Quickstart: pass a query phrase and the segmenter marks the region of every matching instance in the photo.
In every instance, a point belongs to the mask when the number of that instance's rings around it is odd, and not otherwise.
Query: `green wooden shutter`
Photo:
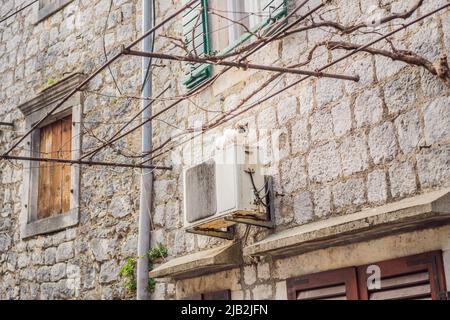
[[[187,9],[183,15],[183,34],[189,54],[195,55],[196,53],[199,57],[210,55],[210,47],[208,33],[208,23],[207,0],[199,0],[191,6],[193,7]],[[211,76],[212,72],[212,66],[208,64],[188,63],[186,67],[186,78],[183,83],[188,89],[192,89]]]
[[[281,17],[287,15],[288,7],[287,0],[266,0],[266,2],[265,6],[261,9],[265,12],[269,14],[268,18],[268,22],[276,20]]]

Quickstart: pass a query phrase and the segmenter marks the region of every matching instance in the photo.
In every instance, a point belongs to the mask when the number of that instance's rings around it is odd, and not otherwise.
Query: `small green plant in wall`
[[[167,257],[168,253],[168,251],[166,247],[160,243],[158,243],[158,244],[147,252],[147,253],[150,265],[151,264],[155,262],[161,262],[159,261]]]
[[[124,279],[124,286],[127,290],[131,291],[135,291],[137,287],[136,278],[136,272],[137,258],[129,257],[119,270],[119,276]],[[166,247],[160,243],[159,243],[147,252],[147,256],[149,264],[149,271],[153,270],[153,264],[159,262],[168,256],[168,251]],[[155,289],[156,283],[154,279],[150,278],[147,285],[147,289],[149,293],[153,293]]]
[[[135,270],[136,266],[136,260],[133,258],[129,257],[125,263],[123,264],[119,270],[119,276],[123,278],[124,280],[124,286],[127,290],[132,291],[136,290]]]
[[[51,78],[50,77],[47,81],[47,87],[49,87],[55,84],[55,80]]]

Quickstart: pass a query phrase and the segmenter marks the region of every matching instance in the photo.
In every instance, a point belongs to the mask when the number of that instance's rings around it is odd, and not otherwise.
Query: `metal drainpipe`
[[[138,251],[137,272],[137,300],[145,300],[149,299],[149,295],[147,291],[147,287],[149,276],[147,252],[150,247],[150,218],[152,202],[153,176],[151,169],[142,169],[140,203],[138,233]],[[152,26],[152,13],[154,9],[152,3],[153,0],[142,0],[142,32],[149,30]],[[142,153],[151,151],[152,147],[152,123],[150,121],[142,127]],[[152,80],[150,75],[142,91],[142,97],[152,97]],[[152,49],[152,35],[142,40],[143,51],[150,52]],[[142,78],[144,82],[149,64],[149,58],[142,58]],[[151,117],[151,108],[147,108],[142,114],[142,120],[144,121]],[[146,102],[144,99],[141,104],[142,109],[146,106]]]

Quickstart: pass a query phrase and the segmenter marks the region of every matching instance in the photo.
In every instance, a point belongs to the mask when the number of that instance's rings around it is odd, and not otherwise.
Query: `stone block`
[[[63,243],[58,246],[56,253],[56,261],[59,262],[65,261],[74,257],[74,245],[73,241],[68,242],[64,243]]]
[[[450,139],[450,111],[449,113],[450,97],[443,97],[437,99],[423,107],[423,113],[425,124],[425,137],[427,144],[432,144],[437,143],[444,140]]]
[[[360,127],[368,125],[372,125],[377,123],[382,120],[383,111],[383,107],[379,89],[371,89],[365,91],[356,99],[355,104],[354,112],[357,126]]]
[[[342,164],[342,170],[344,175],[349,176],[355,173],[360,172],[368,168],[368,154],[366,140],[366,136],[363,134],[356,134],[345,138],[339,148]]]
[[[312,150],[308,156],[307,160],[308,166],[308,173],[311,180],[315,182],[326,182],[331,181],[337,178],[341,173],[341,165],[339,155],[337,149],[336,143],[333,141]]]
[[[403,197],[415,193],[416,189],[416,178],[414,168],[412,164],[408,162],[400,163],[402,162],[396,162],[391,165],[389,169],[389,175],[391,187],[391,193],[393,197]]]
[[[438,186],[450,186],[450,146],[446,145],[448,146],[443,146],[417,155],[417,167],[419,179],[420,183],[423,188],[428,188]]]
[[[387,190],[386,175],[384,171],[380,170],[376,170],[368,174],[367,190],[368,198],[369,203],[382,203],[386,202],[387,198]]]
[[[340,182],[333,186],[333,196],[334,204],[337,209],[342,209],[349,206],[356,205],[360,205],[366,203],[365,194],[365,184],[364,179],[360,178],[356,178],[345,181],[347,182]]]
[[[350,101],[347,99],[341,102],[334,107],[331,111],[333,120],[333,124],[334,134],[338,137],[342,136],[349,132],[352,127],[352,118],[350,106]]]
[[[118,274],[119,268],[115,261],[107,261],[101,265],[99,276],[99,282],[103,284],[105,284],[110,283],[117,280],[118,278]]]
[[[399,116],[394,122],[397,132],[399,141],[399,145],[402,152],[406,154],[414,151],[419,145],[421,139],[420,128],[420,124],[416,110],[411,111],[406,113]]]
[[[415,104],[417,98],[418,84],[418,77],[413,73],[407,73],[399,78],[391,81],[386,84],[384,88],[385,101],[388,109],[390,113],[394,114],[403,111],[411,106]]]
[[[369,144],[370,154],[375,164],[380,164],[389,161],[393,159],[397,153],[397,146],[393,124],[389,122],[385,122],[379,126],[372,129],[369,134]]]

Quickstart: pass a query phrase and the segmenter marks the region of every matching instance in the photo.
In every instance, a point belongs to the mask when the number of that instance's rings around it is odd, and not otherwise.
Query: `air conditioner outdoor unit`
[[[184,170],[184,228],[191,228],[197,226],[214,229],[222,228],[230,226],[223,217],[233,214],[242,217],[251,217],[266,216],[266,210],[267,204],[260,200],[265,197],[266,189],[265,178],[262,174],[257,155],[257,150],[233,143],[219,151],[209,160]]]

